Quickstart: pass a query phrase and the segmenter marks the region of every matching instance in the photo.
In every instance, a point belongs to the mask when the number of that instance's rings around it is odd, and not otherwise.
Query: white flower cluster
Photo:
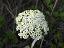
[[[48,24],[47,26],[47,21],[45,19],[45,15],[44,17],[43,13],[38,10],[27,10],[23,11],[21,14],[20,12],[16,18],[16,24],[17,24],[16,28],[17,32],[19,29],[20,33],[18,34],[20,37],[21,38],[27,39],[29,36],[32,36],[30,37],[34,39],[38,36],[42,36],[43,34],[43,36],[47,34],[47,31],[49,31]]]

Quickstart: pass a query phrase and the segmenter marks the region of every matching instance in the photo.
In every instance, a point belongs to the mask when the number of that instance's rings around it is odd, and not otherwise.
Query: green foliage
[[[62,34],[61,32],[56,32],[56,35],[55,35],[58,40],[60,40],[62,37],[61,38]]]
[[[37,9],[37,7],[33,5],[32,4],[31,9]]]
[[[27,9],[31,9],[36,10],[38,8],[34,5],[31,6]]]
[[[55,12],[52,14],[56,17],[62,19],[60,20],[64,20],[64,12]]]
[[[60,0],[60,3],[57,7],[57,9],[56,7],[53,13],[53,15],[57,18],[59,18],[59,20],[63,20],[64,22],[64,0]]]
[[[63,42],[62,37],[62,33],[60,32],[56,32],[54,36],[55,37],[51,44],[50,45],[51,48],[57,48],[57,45],[62,48],[64,47],[64,45],[63,47],[64,43],[61,42]]]
[[[6,32],[2,35],[4,36],[1,38],[3,43],[7,43],[7,42],[11,44],[13,44],[17,43],[18,40],[14,32]]]
[[[0,16],[0,28],[3,27],[4,23],[5,25],[5,20],[3,16]]]
[[[61,48],[64,48],[64,41],[61,45]]]
[[[13,45],[17,43],[18,41],[18,40],[14,32],[5,32],[1,38],[0,36],[0,48],[3,48],[4,44],[7,44],[8,43]]]
[[[0,37],[0,48],[3,48],[3,43]]]
[[[17,43],[18,40],[14,32],[6,32],[4,36],[5,40],[4,38],[4,42],[6,40],[11,43],[13,44]]]
[[[51,47],[49,48],[56,48],[56,45],[52,43],[51,42]]]
[[[46,0],[44,1],[49,8],[51,10],[52,10],[54,3],[54,1],[52,0]]]

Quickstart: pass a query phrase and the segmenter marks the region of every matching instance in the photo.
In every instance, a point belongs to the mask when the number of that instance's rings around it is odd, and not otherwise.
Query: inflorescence
[[[38,10],[27,10],[23,11],[21,14],[20,12],[16,18],[16,26],[17,24],[16,29],[18,31],[19,31],[21,32],[17,34],[21,37],[19,38],[23,38],[26,39],[30,36],[33,40],[34,39],[38,36],[39,38],[39,36],[43,36],[47,34],[47,31],[49,31],[48,25],[46,20],[45,19],[45,15],[44,17],[43,13]],[[39,40],[39,39],[38,38],[38,40]]]

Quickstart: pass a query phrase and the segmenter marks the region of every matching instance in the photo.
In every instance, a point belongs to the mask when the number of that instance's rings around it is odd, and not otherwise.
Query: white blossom
[[[47,32],[49,29],[47,23],[46,19],[45,21],[45,15],[44,17],[43,13],[38,10],[25,10],[27,11],[23,11],[21,14],[20,12],[16,18],[16,25],[17,23],[16,29],[17,31],[20,30],[20,33],[18,34],[19,36],[25,38],[23,39],[27,39],[29,36],[30,34],[31,38],[35,39],[38,35],[39,36],[43,34],[41,33],[47,34]],[[42,32],[43,29],[44,32]],[[26,34],[27,34],[27,35],[26,36]]]
[[[49,29],[47,21],[45,20],[45,16],[44,15],[41,11],[37,10],[27,10],[23,11],[21,14],[20,12],[16,18],[16,26],[17,24],[16,28],[17,32],[19,29],[20,33],[17,34],[21,37],[19,38],[22,38],[27,39],[30,35],[32,39],[37,39],[37,40],[41,39],[42,36],[45,37],[43,36],[47,34],[47,31],[49,31]],[[37,38],[38,37],[40,38]]]

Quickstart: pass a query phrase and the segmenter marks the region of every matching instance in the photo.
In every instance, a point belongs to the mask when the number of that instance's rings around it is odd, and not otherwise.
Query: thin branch
[[[33,48],[35,44],[38,40],[42,38],[42,36],[37,36],[32,43],[31,48]]]
[[[45,2],[42,0],[41,1],[43,5],[45,10],[50,11],[49,7],[47,6],[46,2]]]
[[[12,11],[9,1],[7,0],[8,5],[10,10]]]
[[[44,37],[42,37],[42,42],[41,40],[40,48],[42,47],[42,45]]]
[[[51,14],[51,16],[58,2],[58,0],[56,0],[53,7]]]
[[[39,0],[36,0],[36,8],[38,4],[38,2]]]
[[[4,6],[2,0],[0,2],[1,7],[0,5],[0,15],[2,15]]]
[[[4,5],[9,13],[13,16],[12,17],[13,19],[15,15],[11,12],[7,6],[7,5],[4,4]]]
[[[7,0],[8,5],[11,12],[12,10],[12,13],[15,9],[15,14],[16,12],[15,17],[17,14],[17,7],[16,5],[14,9],[11,9],[11,7],[9,1]]]

